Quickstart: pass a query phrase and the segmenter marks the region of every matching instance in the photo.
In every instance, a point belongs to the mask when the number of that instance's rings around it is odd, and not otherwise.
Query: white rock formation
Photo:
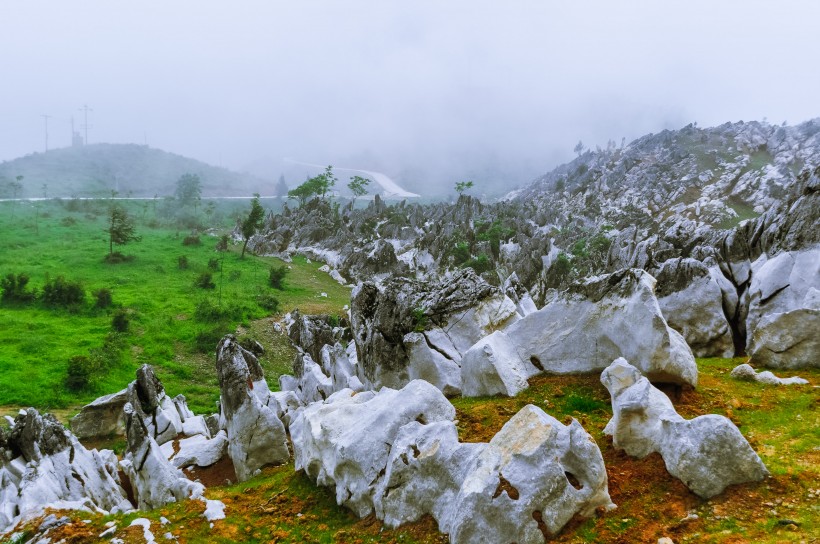
[[[400,390],[384,388],[378,393],[370,391],[357,394],[350,390],[343,390],[332,395],[324,402],[311,404],[296,414],[291,422],[290,429],[293,444],[296,470],[302,470],[319,485],[335,487],[337,503],[349,507],[362,518],[373,511],[373,493],[379,477],[386,465],[391,445],[402,426],[414,421],[429,423],[440,421],[452,421],[456,411],[439,390],[423,380],[414,380]]]
[[[114,435],[125,435],[125,417],[122,409],[127,399],[127,388],[118,392],[103,396],[84,406],[80,412],[70,420],[70,426],[73,433],[79,438],[87,438]]]
[[[46,508],[63,509],[77,509],[107,513],[126,512],[132,508],[119,481],[116,456],[109,450],[88,450],[50,414],[42,415],[30,407],[17,417],[8,437],[0,431],[0,535],[21,520],[41,515]],[[12,458],[12,452],[19,452],[18,456]]]
[[[417,520],[428,512],[438,521],[440,530],[449,534],[451,543],[502,542],[537,543],[556,533],[577,513],[583,516],[591,516],[597,507],[614,508],[608,493],[606,472],[600,451],[591,436],[574,420],[567,427],[535,406],[528,405],[511,418],[488,444],[459,444],[455,424],[446,421],[427,425],[412,423],[405,426],[394,443],[386,473],[377,490],[376,513],[390,527]]]
[[[524,361],[521,357],[516,346],[507,334],[501,331],[496,331],[479,341],[464,354],[461,365],[462,389],[463,396],[476,396],[501,394],[509,396],[514,396],[529,386],[526,380],[544,370],[536,368],[530,361]]]
[[[780,378],[776,376],[770,371],[764,371],[757,373],[751,365],[743,363],[734,368],[730,374],[733,378],[744,381],[754,381],[768,385],[793,385],[808,384],[808,381],[800,377]]]
[[[206,467],[215,464],[227,453],[228,443],[227,433],[222,429],[212,439],[202,435],[196,435],[180,440],[177,445],[178,451],[174,452],[172,447],[170,455],[163,449],[166,457],[170,460],[174,467],[183,468],[191,466]]]
[[[636,366],[652,380],[693,385],[697,384],[697,367],[692,352],[681,335],[669,327],[663,317],[654,293],[655,279],[643,270],[629,269],[595,278],[574,286],[570,292],[554,293],[543,309],[526,316],[504,330],[517,349],[522,360],[531,362],[533,366],[554,373],[575,373],[602,370],[616,357],[625,357],[636,362]]]
[[[707,498],[720,494],[728,485],[763,480],[768,474],[768,470],[735,425],[725,417],[717,415],[707,415],[688,420],[677,414],[669,398],[655,387],[623,358],[619,358],[602,372],[601,381],[611,394],[613,415],[603,432],[613,437],[613,445],[630,455],[641,458],[656,451],[661,455],[670,474],[678,478],[697,495]]]
[[[418,332],[410,332],[403,337],[403,342],[408,356],[407,374],[410,379],[422,379],[434,385],[448,397],[460,395],[462,382],[461,369],[456,361],[460,359],[460,354],[456,360],[436,348],[428,341],[426,333]]]
[[[277,415],[254,394],[252,389],[254,381],[258,382],[261,377],[261,369],[255,370],[252,365],[258,366],[255,356],[240,346],[231,334],[222,339],[217,348],[217,373],[219,380],[221,393],[220,400],[221,416],[224,420],[228,441],[228,453],[232,461],[239,481],[244,481],[256,474],[263,466],[271,464],[281,464],[287,461],[290,457],[284,425]]]

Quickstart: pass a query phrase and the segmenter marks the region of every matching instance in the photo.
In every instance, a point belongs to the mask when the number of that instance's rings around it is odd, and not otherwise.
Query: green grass
[[[88,296],[85,306],[74,311],[47,308],[38,303],[0,306],[0,406],[32,406],[43,409],[76,407],[100,395],[120,390],[133,379],[136,368],[143,363],[154,364],[170,395],[185,393],[193,410],[211,412],[219,395],[212,355],[217,339],[271,313],[257,304],[258,294],[271,294],[280,300],[280,313],[299,305],[308,313],[341,313],[351,291],[317,270],[322,263],[307,263],[305,258],[295,257],[281,292],[266,285],[270,266],[283,264],[279,259],[248,255],[241,260],[235,246],[224,256],[222,280],[218,272],[213,273],[217,289],[203,289],[193,286],[197,277],[208,270],[208,260],[220,256],[214,249],[217,237],[203,236],[202,246],[182,246],[186,231],[137,225],[143,240],[117,248],[134,259],[117,265],[102,262],[108,251],[105,216],[92,213],[69,213],[57,202],[40,203],[35,227],[34,207],[25,203],[0,203],[0,275],[26,273],[31,277],[29,285],[39,290],[48,277],[64,276],[83,283]],[[114,309],[93,309],[92,291],[105,287],[112,291],[115,305],[129,309],[131,321],[122,362],[97,376],[88,390],[75,394],[64,387],[68,358],[101,346],[110,329]],[[232,309],[230,317],[215,323],[202,323],[193,318],[196,305],[206,299],[219,306],[221,282],[221,307]],[[280,350],[275,353],[286,360],[264,360],[262,364],[279,368],[278,373],[289,367],[292,354]],[[178,257],[185,255],[190,265],[185,271],[178,268]],[[62,219],[71,216],[77,223],[67,226]],[[134,215],[139,216],[138,204],[132,204]],[[197,334],[205,337],[197,348]]]

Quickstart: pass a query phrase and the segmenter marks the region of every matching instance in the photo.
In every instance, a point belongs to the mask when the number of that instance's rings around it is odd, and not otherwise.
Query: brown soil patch
[[[183,470],[187,477],[192,480],[198,480],[208,488],[232,484],[237,481],[236,474],[230,457],[226,454],[216,463],[207,467],[190,467]]]

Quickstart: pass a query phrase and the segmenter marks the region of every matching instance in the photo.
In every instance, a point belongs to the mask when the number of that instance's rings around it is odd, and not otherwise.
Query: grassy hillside
[[[102,262],[108,251],[105,214],[107,203],[99,202],[84,212],[70,212],[56,202],[34,205],[0,202],[0,276],[24,273],[31,277],[29,285],[39,291],[47,281],[63,275],[66,280],[81,282],[87,294],[85,304],[73,309],[53,308],[39,302],[0,305],[0,405],[30,405],[43,409],[65,408],[84,403],[99,395],[119,390],[133,379],[135,369],[143,362],[158,366],[161,379],[172,394],[185,393],[194,410],[211,412],[218,395],[212,352],[219,338],[243,324],[249,329],[250,322],[272,314],[264,303],[268,296],[277,298],[283,311],[301,304],[306,311],[338,314],[349,301],[349,291],[303,259],[294,259],[282,292],[266,286],[270,265],[283,265],[278,259],[249,256],[240,260],[237,246],[222,256],[214,250],[217,237],[200,235],[201,245],[183,246],[187,232],[138,225],[137,229],[143,240],[117,248],[134,259],[114,265]],[[111,362],[93,378],[91,387],[76,393],[65,388],[68,360],[101,349],[112,330],[112,317],[122,307],[130,319],[129,331],[120,335],[118,355],[106,358]],[[262,360],[274,377],[289,368],[291,353],[286,349]],[[110,289],[115,306],[109,308],[94,308],[93,290]],[[203,273],[211,273],[215,288],[205,289],[194,286]],[[188,260],[187,269],[178,267],[181,256]],[[210,265],[222,268],[222,281],[218,270],[209,269]],[[142,213],[135,203],[132,207],[133,214]],[[222,310],[223,317],[201,314],[215,314]]]
[[[35,153],[10,161],[0,162],[0,198],[11,198],[14,193],[9,183],[21,176],[22,190],[16,195],[26,197],[105,197],[115,190],[122,196],[147,197],[173,195],[177,180],[185,173],[197,174],[202,181],[202,196],[237,196],[250,195],[256,192],[269,195],[273,192],[275,182],[235,172],[161,150],[134,144],[94,144],[83,147],[54,149],[44,153]]]

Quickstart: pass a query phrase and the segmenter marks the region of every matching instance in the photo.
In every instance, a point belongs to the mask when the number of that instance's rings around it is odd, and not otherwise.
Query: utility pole
[[[84,122],[83,126],[85,133],[85,145],[88,145],[88,129],[90,128],[87,117],[89,111],[94,111],[85,104],[79,110],[84,112]]]
[[[48,149],[48,120],[54,116],[44,114],[40,116],[43,117],[45,122],[45,150],[47,153]]]

